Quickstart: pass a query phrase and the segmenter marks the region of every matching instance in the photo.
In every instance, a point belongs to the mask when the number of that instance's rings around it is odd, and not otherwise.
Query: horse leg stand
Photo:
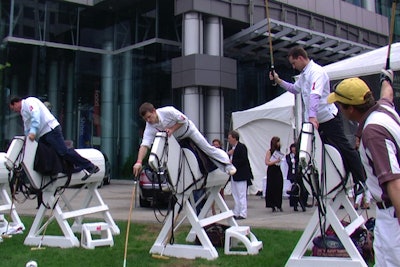
[[[218,257],[218,253],[212,244],[203,228],[200,225],[195,211],[188,200],[189,195],[185,194],[184,196],[178,198],[177,202],[174,207],[174,210],[170,212],[155,242],[150,250],[150,254],[159,254],[162,256],[171,256],[181,258],[194,259],[198,257],[209,259],[214,259]],[[199,239],[203,246],[187,244],[170,244],[171,234],[176,231],[179,226],[179,222],[175,228],[175,222],[178,220],[172,216],[179,216],[180,204],[177,203],[183,203],[182,212],[183,219],[187,218],[190,222],[195,232],[199,235]]]
[[[54,219],[56,220],[61,230],[63,235],[58,236],[54,235],[47,235],[42,237],[41,233],[45,230],[45,225],[42,225],[47,208],[43,205],[41,205],[30,230],[24,242],[25,245],[37,245],[39,244],[54,247],[68,248],[73,247],[80,247],[80,242],[73,232],[81,232],[82,228],[82,221],[84,216],[96,213],[102,213],[103,217],[109,228],[114,235],[119,234],[119,229],[112,218],[107,205],[105,205],[97,189],[98,183],[88,184],[85,201],[84,199],[81,207],[73,210],[71,202],[76,196],[76,194],[69,200],[64,194],[60,197],[64,202],[67,209],[64,211],[61,207],[59,201],[54,205],[56,198],[54,196],[54,190],[48,190],[43,192],[43,199],[51,208],[55,207],[51,215],[46,224],[50,223]],[[89,205],[94,196],[97,201],[98,205],[89,207]],[[67,219],[74,218],[74,223],[71,227]]]
[[[364,223],[364,218],[357,213],[348,197],[344,191],[343,191],[338,194],[334,200],[327,204],[326,208],[327,214],[326,213],[327,228],[330,224],[342,243],[350,257],[351,258],[330,257],[304,256],[307,250],[312,243],[313,238],[318,234],[319,226],[319,221],[318,210],[315,211],[309,223],[286,264],[286,267],[324,266],[327,267],[345,266],[354,267],[367,267],[367,265],[351,239],[350,236],[354,231],[356,229]],[[344,207],[344,211],[350,216],[351,222],[348,226],[344,227],[337,215],[341,205]]]
[[[167,217],[166,222],[153,246],[150,251],[150,253],[155,253],[164,256],[171,256],[181,258],[193,259],[197,257],[204,258],[210,260],[218,258],[218,253],[214,246],[211,242],[204,228],[204,227],[226,219],[231,227],[229,228],[231,232],[235,232],[235,236],[246,245],[248,252],[236,254],[257,254],[262,247],[262,242],[257,240],[253,234],[248,229],[248,233],[238,235],[238,225],[236,221],[233,217],[233,212],[229,209],[219,193],[220,189],[220,186],[210,188],[207,200],[198,217],[194,208],[189,201],[185,200],[182,211],[183,213],[184,219],[188,219],[192,227],[186,238],[186,242],[194,242],[196,237],[200,240],[201,245],[182,244],[169,244],[170,235],[171,231],[175,231],[172,224],[172,213]],[[213,201],[221,209],[221,213],[208,217],[205,216],[209,213]],[[252,238],[251,242],[246,242],[248,238],[245,235],[250,234]],[[177,214],[179,207],[178,203],[175,206],[175,214]],[[226,253],[230,255],[235,253]]]
[[[25,230],[25,227],[20,218],[15,208],[15,205],[11,199],[9,194],[8,193],[7,188],[9,184],[8,178],[9,172],[7,169],[5,164],[6,160],[6,153],[2,152],[0,152],[0,213],[10,214],[12,218],[8,218],[8,224],[11,224],[11,220],[13,225],[20,226],[22,230]]]
[[[0,213],[10,214],[12,216],[11,217],[7,223],[11,225],[17,226],[21,228],[21,230],[25,230],[25,227],[20,218],[12,201],[10,197],[7,192],[6,185],[7,184],[1,184],[0,187]]]

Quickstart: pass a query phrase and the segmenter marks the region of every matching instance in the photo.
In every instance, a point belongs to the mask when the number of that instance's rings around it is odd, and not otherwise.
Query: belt
[[[386,209],[393,206],[391,201],[390,200],[388,201],[376,202],[376,207],[377,205],[378,209]]]
[[[176,139],[180,139],[188,132],[189,128],[189,123],[188,121],[187,127],[184,133],[182,134],[178,137],[176,137]]]

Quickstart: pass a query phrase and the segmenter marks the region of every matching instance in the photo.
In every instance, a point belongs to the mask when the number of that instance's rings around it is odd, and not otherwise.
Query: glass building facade
[[[19,116],[10,112],[6,103],[11,96],[35,96],[51,102],[53,112],[61,123],[65,139],[71,140],[75,148],[95,147],[107,154],[111,162],[114,176],[129,177],[145,125],[137,113],[140,103],[147,101],[152,102],[156,106],[173,105],[187,113],[189,105],[183,96],[188,90],[171,87],[172,59],[182,57],[188,44],[183,40],[190,30],[185,23],[185,14],[181,14],[176,6],[180,3],[196,3],[196,1],[154,0],[94,0],[90,1],[32,0],[0,0],[0,35],[2,42],[0,46],[0,92],[3,103],[0,113],[0,139],[2,152],[6,150],[10,141],[14,136],[23,134],[22,122]],[[219,107],[208,107],[205,93],[200,105],[203,110],[199,117],[207,116],[210,120],[213,115],[203,115],[214,108],[221,113],[219,125],[209,130],[206,122],[199,126],[202,132],[214,132],[206,137],[210,139],[217,137],[223,139],[230,128],[230,116],[232,111],[250,108],[265,102],[281,94],[281,90],[271,90],[267,74],[267,63],[237,56],[236,61],[236,88],[217,88]],[[229,18],[224,20],[222,38],[226,38],[249,26],[248,22]],[[391,4],[376,0],[376,12],[387,15]],[[289,78],[296,73],[288,67],[284,74]],[[365,1],[350,1],[361,6]],[[199,91],[209,90],[200,86]]]

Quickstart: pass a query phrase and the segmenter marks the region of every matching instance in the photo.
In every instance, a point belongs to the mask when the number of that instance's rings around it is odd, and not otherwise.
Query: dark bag
[[[216,247],[224,247],[225,241],[225,232],[228,227],[229,229],[229,226],[221,224],[215,223],[204,227],[204,229],[206,232],[212,244]],[[200,243],[199,239],[196,237],[195,243],[199,245]]]
[[[51,176],[56,175],[59,173],[63,172],[63,167],[62,160],[58,155],[54,149],[50,146],[43,142],[39,142],[38,145],[35,156],[34,165],[34,170],[42,174],[42,175]]]
[[[313,239],[313,245],[312,254],[313,256],[336,257],[350,257],[330,225],[328,229],[327,229],[325,238],[319,236]],[[367,224],[374,224],[374,218],[370,218],[365,224],[366,228],[360,227],[355,230],[350,236],[351,239],[358,250],[366,262],[370,261],[374,258],[373,243],[373,230],[371,231]],[[343,226],[347,226],[349,223],[345,221],[341,221]]]

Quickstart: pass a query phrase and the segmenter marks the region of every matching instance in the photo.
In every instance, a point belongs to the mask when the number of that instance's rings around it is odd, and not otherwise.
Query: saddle
[[[218,168],[203,151],[189,138],[184,138],[186,139],[183,139],[178,142],[181,147],[184,148],[188,149],[193,152],[193,153],[196,157],[201,173],[205,175],[210,172],[211,172]]]

